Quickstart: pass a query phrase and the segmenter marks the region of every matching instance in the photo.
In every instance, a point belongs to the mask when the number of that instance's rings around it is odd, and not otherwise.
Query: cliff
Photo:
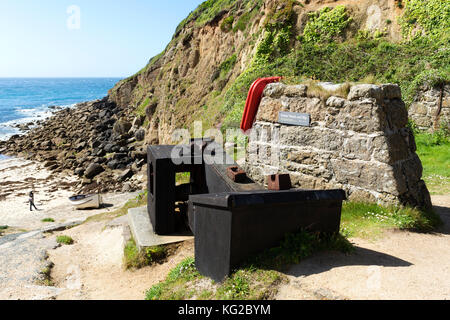
[[[131,77],[118,83],[109,93],[111,101],[133,113],[148,116],[144,126],[147,132],[146,143],[153,144],[170,142],[171,132],[176,128],[189,128],[193,121],[201,120],[205,127],[234,127],[238,125],[249,86],[257,77],[272,75],[284,76],[287,83],[300,82],[306,78],[343,82],[397,83],[401,86],[407,106],[413,101],[418,87],[426,81],[434,85],[449,80],[449,42],[447,33],[450,15],[449,3],[441,0],[426,1],[376,0],[348,1],[319,0],[313,1],[273,0],[208,0],[191,13],[178,27],[172,40],[161,54],[151,59],[147,66]]]

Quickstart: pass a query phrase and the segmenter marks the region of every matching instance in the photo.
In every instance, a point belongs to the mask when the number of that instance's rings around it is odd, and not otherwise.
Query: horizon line
[[[88,78],[97,79],[103,78],[101,79],[110,78],[120,78],[124,79],[129,77],[131,76],[72,76],[74,77],[68,76],[22,76],[18,77],[14,76],[0,76],[0,79],[78,79],[84,79]]]

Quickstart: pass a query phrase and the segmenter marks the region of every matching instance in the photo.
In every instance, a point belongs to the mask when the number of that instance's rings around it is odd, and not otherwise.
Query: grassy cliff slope
[[[147,65],[135,75],[120,82],[110,92],[110,98],[119,105],[141,115],[146,114],[147,143],[170,143],[172,130],[176,128],[189,128],[193,121],[201,119],[206,127],[235,127],[239,124],[249,86],[258,77],[275,75],[284,76],[286,82],[300,82],[308,79],[337,82],[388,82],[400,84],[407,106],[412,102],[419,86],[425,82],[437,85],[450,80],[449,36],[450,32],[450,3],[445,0],[365,0],[356,2],[341,0],[337,1],[325,0],[298,1],[292,0],[208,0],[203,3],[179,25],[172,40],[161,54],[151,59]]]

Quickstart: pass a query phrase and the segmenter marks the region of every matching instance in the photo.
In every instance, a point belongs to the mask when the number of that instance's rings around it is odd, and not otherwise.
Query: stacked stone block
[[[438,130],[443,126],[447,126],[450,130],[450,85],[444,85],[446,86],[435,88],[428,86],[424,86],[420,91],[415,100],[411,105],[409,109],[409,116],[414,122],[419,129],[431,132]]]
[[[407,126],[408,114],[401,96],[401,89],[394,84],[378,85],[361,84],[350,87],[347,98],[321,93],[310,93],[306,85],[287,85],[276,83],[268,86],[265,91],[249,141],[246,163],[246,169],[250,177],[263,184],[267,175],[279,173],[290,173],[294,187],[306,189],[326,189],[343,188],[347,193],[351,201],[371,201],[383,204],[402,204],[423,207],[431,207],[430,196],[422,176],[422,164],[416,153],[416,147],[413,134]],[[306,113],[311,115],[311,127],[283,125],[277,122],[279,111]]]

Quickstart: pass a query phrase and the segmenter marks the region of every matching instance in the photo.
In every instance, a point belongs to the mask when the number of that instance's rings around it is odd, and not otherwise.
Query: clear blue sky
[[[149,59],[162,51],[169,42],[178,24],[203,1],[199,0],[38,0],[0,0],[0,77],[125,77],[133,74],[145,66]],[[75,10],[67,10],[75,4]]]

